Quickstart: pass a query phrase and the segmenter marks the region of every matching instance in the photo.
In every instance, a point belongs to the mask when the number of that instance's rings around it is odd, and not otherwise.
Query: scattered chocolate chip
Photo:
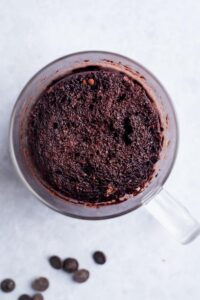
[[[100,251],[96,251],[95,253],[94,251],[93,257],[94,261],[98,264],[104,264],[106,261],[106,257],[104,253]]]
[[[35,279],[32,284],[32,288],[37,291],[43,292],[44,291],[47,289],[48,289],[49,285],[49,282],[47,278],[43,277],[38,277],[40,278]]]
[[[15,285],[16,286],[14,281],[11,279],[4,279],[1,283],[1,290],[4,292],[9,293],[7,292],[11,292],[15,289]]]
[[[19,300],[32,300],[30,296],[26,294],[21,295],[18,299]]]
[[[88,81],[89,85],[92,86],[93,86],[95,82],[94,83],[94,79],[90,78]]]
[[[39,293],[35,294],[32,298],[32,300],[44,300],[44,298],[42,294]]]
[[[61,269],[62,267],[62,263],[61,259],[57,256],[52,256],[49,258],[49,262],[51,266],[55,269]]]
[[[73,280],[78,283],[82,283],[88,280],[89,276],[89,271],[84,269],[79,269],[81,270],[76,271],[73,276]]]
[[[73,273],[78,270],[78,267],[79,265],[77,260],[73,258],[68,258],[64,260],[63,265],[63,270],[69,273]]]

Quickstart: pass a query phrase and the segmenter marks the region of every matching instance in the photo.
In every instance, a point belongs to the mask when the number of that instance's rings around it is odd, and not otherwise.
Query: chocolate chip
[[[14,281],[11,279],[4,279],[1,283],[1,287],[2,291],[8,293],[8,292],[12,292],[15,288],[15,286],[16,286]]]
[[[42,294],[38,293],[39,294],[35,294],[32,298],[32,300],[44,300],[44,298]]]
[[[78,283],[82,283],[88,280],[89,276],[89,271],[84,269],[79,269],[81,270],[76,271],[73,276],[73,280]]]
[[[38,277],[40,278],[35,279],[32,284],[32,288],[37,291],[43,292],[44,291],[47,289],[48,289],[49,285],[49,282],[47,278],[43,277]]]
[[[62,263],[61,259],[57,256],[52,256],[49,258],[49,262],[51,266],[55,269],[61,269],[62,267]]]
[[[98,264],[104,264],[106,261],[106,257],[104,253],[100,251],[96,251],[95,253],[94,251],[93,257],[94,261]]]
[[[32,300],[30,296],[26,294],[21,295],[18,299],[19,300]]]
[[[73,273],[78,270],[78,267],[79,265],[77,260],[73,258],[68,258],[64,260],[63,265],[63,270],[69,273]]]

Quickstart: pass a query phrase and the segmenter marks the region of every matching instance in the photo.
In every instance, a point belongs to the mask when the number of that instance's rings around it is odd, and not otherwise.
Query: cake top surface
[[[84,70],[68,75],[49,86],[37,100],[31,111],[28,122],[28,142],[31,158],[41,178],[46,182],[56,191],[69,198],[85,203],[92,203],[117,202],[128,194],[137,194],[152,177],[155,164],[159,158],[162,144],[161,131],[162,131],[159,113],[154,102],[148,95],[142,85],[124,73],[109,69],[94,68],[90,70]]]

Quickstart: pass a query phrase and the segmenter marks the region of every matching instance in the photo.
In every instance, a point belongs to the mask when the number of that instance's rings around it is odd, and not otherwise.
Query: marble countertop
[[[45,299],[67,300],[90,299],[103,300],[107,299],[164,300],[180,299],[184,300],[199,299],[200,263],[199,256],[200,238],[185,246],[178,244],[143,208],[122,217],[110,220],[96,222],[75,220],[55,213],[37,201],[24,186],[16,174],[9,158],[8,147],[8,131],[10,115],[17,96],[25,84],[36,71],[54,59],[72,52],[95,49],[116,52],[131,57],[143,64],[157,76],[168,90],[174,102],[179,121],[180,131],[180,143],[178,160],[165,187],[186,206],[196,218],[200,220],[200,200],[199,181],[200,159],[200,63],[199,55],[200,51],[199,29],[200,25],[200,2],[196,0],[176,1],[143,0],[77,1],[0,0],[0,7],[0,144],[0,280],[6,277],[13,277],[17,283],[17,288],[11,295],[0,293],[0,300],[17,299],[18,295],[25,292],[31,293],[30,283],[33,278],[42,275],[48,276],[51,282],[51,287],[45,294]],[[91,272],[91,279],[83,285],[74,284],[66,274],[51,269],[47,262],[47,257],[52,254],[57,254],[63,257],[74,256],[78,258],[82,267],[89,268]],[[94,265],[90,254],[97,249],[102,249],[107,253],[108,263],[103,266]]]

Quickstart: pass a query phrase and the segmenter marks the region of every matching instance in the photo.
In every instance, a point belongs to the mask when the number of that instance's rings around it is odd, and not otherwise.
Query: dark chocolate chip
[[[69,273],[73,273],[78,270],[78,267],[79,265],[77,260],[73,258],[68,258],[64,260],[63,265],[63,270]]]
[[[44,300],[44,298],[42,294],[39,293],[35,294],[32,298],[32,300]]]
[[[104,253],[100,251],[96,251],[95,253],[94,251],[93,257],[94,261],[98,264],[105,264],[106,260],[106,257]]]
[[[2,291],[7,293],[11,292],[15,289],[15,285],[16,286],[14,281],[11,279],[4,279],[1,283],[1,289]]]
[[[32,284],[32,288],[37,291],[43,292],[44,291],[47,289],[48,289],[49,285],[49,282],[47,278],[43,277],[38,277],[40,278],[35,279]]]
[[[21,295],[18,299],[19,300],[32,300],[30,296],[26,294]]]
[[[76,271],[73,276],[73,280],[78,283],[82,283],[88,280],[89,276],[89,271],[84,269],[79,269],[81,270]]]
[[[55,269],[61,269],[62,267],[62,263],[61,259],[57,256],[52,256],[49,258],[49,262],[51,266]]]

